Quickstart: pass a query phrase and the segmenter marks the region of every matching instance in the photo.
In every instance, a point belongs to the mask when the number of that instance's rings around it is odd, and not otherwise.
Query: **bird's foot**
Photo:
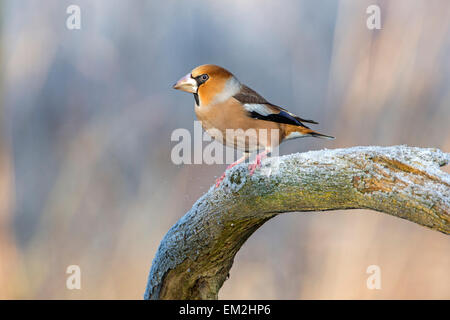
[[[248,168],[250,170],[249,175],[252,176],[256,169],[257,169],[261,167],[262,159],[266,158],[267,156],[268,151],[267,150],[257,155],[255,159],[255,163],[250,164]]]
[[[261,167],[261,158],[257,156],[255,160],[255,163],[250,164],[248,167],[249,171],[250,169],[249,175],[252,176],[256,169]]]
[[[243,161],[244,160],[240,159],[239,160],[231,164],[227,167],[225,171],[222,175],[222,176],[217,179],[216,178],[216,182],[215,187],[218,188],[223,180],[224,180],[227,171]]]
[[[226,170],[222,175],[222,176],[217,179],[216,180],[215,188],[218,188],[219,187],[221,183],[224,179],[226,175]]]

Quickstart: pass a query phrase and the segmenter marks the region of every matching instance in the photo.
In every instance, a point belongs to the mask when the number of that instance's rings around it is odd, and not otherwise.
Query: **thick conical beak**
[[[173,87],[175,89],[184,91],[192,93],[196,93],[198,88],[196,80],[191,77],[191,74],[187,74],[187,75],[180,79]]]

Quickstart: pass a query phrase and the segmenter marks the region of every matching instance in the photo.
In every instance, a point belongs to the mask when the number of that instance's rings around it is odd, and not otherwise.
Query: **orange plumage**
[[[173,88],[193,93],[195,98],[195,112],[204,129],[223,144],[239,149],[244,151],[244,157],[232,164],[229,168],[245,160],[251,152],[263,149],[264,151],[257,155],[255,164],[251,166],[250,175],[260,165],[262,157],[266,156],[275,147],[286,140],[310,136],[331,139],[335,138],[316,132],[307,127],[303,122],[317,124],[315,121],[303,119],[284,109],[269,102],[253,90],[238,81],[236,77],[224,68],[209,64],[197,67],[175,84]],[[226,131],[232,129],[236,134],[230,138]],[[256,137],[249,137],[248,132],[254,133]],[[217,180],[219,185],[225,174]]]

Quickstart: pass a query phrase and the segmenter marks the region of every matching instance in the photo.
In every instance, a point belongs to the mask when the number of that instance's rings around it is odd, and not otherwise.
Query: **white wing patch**
[[[299,132],[292,132],[287,136],[286,135],[285,139],[294,139],[303,137],[308,136],[308,134],[304,134]]]
[[[270,108],[263,104],[244,104],[244,108],[249,112],[255,112],[263,116],[267,116],[274,113]]]

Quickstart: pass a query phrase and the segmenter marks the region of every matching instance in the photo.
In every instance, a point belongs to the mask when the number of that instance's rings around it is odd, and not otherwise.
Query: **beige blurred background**
[[[269,100],[301,115],[321,122],[317,130],[338,137],[333,142],[316,139],[295,140],[282,146],[281,154],[326,148],[348,147],[358,145],[408,145],[439,148],[450,153],[450,0],[336,1],[227,1],[21,0],[0,2],[1,21],[0,198],[0,298],[49,299],[142,299],[152,258],[164,234],[193,204],[225,169],[225,165],[174,165],[170,159],[170,133],[177,128],[193,129],[193,97],[171,89],[171,85],[195,66],[206,63],[221,64]],[[409,222],[375,212],[354,210],[325,213],[289,213],[270,220],[248,240],[236,257],[233,268],[218,297],[225,299],[415,299],[450,299],[450,238]],[[73,264],[81,266],[81,290],[66,290],[66,267]],[[69,4],[81,6],[81,30],[68,30],[65,26]],[[366,269],[370,264],[381,267],[382,290],[368,290]],[[380,5],[382,30],[368,30],[366,8],[372,4]]]

